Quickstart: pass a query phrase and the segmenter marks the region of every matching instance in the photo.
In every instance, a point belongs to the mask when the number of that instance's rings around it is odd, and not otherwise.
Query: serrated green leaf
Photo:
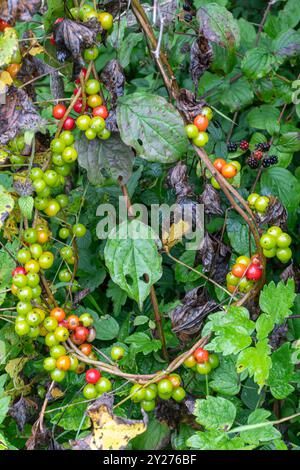
[[[108,314],[101,317],[94,322],[94,326],[96,330],[96,338],[102,340],[107,340],[105,341],[111,340],[117,337],[119,332],[119,325],[117,321],[110,315],[109,316]]]
[[[215,397],[209,396],[205,399],[196,400],[195,408],[193,413],[196,417],[196,421],[207,429],[210,430],[229,430],[234,422],[236,415],[236,408],[234,404],[230,401],[222,397]]]
[[[64,408],[53,416],[51,419],[51,424],[57,424],[64,429],[68,431],[76,431],[80,428],[80,429],[84,430],[89,428],[91,422],[89,417],[87,415],[84,419],[85,412],[88,405],[87,403],[76,403],[82,401],[80,397],[75,399],[70,403],[68,407]]]
[[[30,220],[31,220],[32,216],[32,213],[34,204],[34,200],[32,196],[20,196],[18,200],[18,204],[20,208],[22,215],[26,218]]]
[[[131,349],[133,350],[135,354],[141,352],[145,355],[158,351],[161,347],[161,342],[160,340],[152,339],[145,333],[141,332],[138,332],[131,335],[125,339],[125,343],[131,345]]]
[[[143,302],[149,294],[152,285],[159,280],[162,274],[162,260],[155,243],[156,235],[150,227],[137,220],[133,220],[129,222],[125,221],[110,232],[104,251],[105,262],[113,281],[126,291],[127,295],[137,301],[141,309]]]
[[[276,123],[279,117],[280,113],[278,109],[273,106],[269,105],[262,105],[262,106],[251,109],[247,116],[248,125],[253,128],[266,130],[272,126],[274,122]]]
[[[242,307],[230,307],[227,312],[220,312],[210,315],[209,320],[209,326],[211,331],[215,333],[215,337],[211,341],[206,347],[208,350],[212,350],[216,352],[221,352],[225,355],[236,354],[249,346],[252,342],[251,334],[254,330],[255,324],[249,317],[249,313],[247,309]]]
[[[262,47],[257,47],[247,51],[243,60],[242,59],[241,67],[244,74],[250,79],[254,80],[262,78],[268,74],[271,71],[275,61],[274,57],[265,49]]]
[[[300,49],[300,33],[292,29],[287,30],[283,32],[276,37],[273,42],[273,49],[275,54],[283,59],[288,58],[295,56],[299,53]]]
[[[185,133],[183,120],[176,109],[161,96],[138,92],[118,99],[117,120],[122,140],[129,146],[133,147],[139,156],[151,162],[171,163],[177,161],[187,150],[189,144]]]
[[[239,437],[235,437],[231,440],[224,432],[215,430],[213,431],[198,432],[192,436],[187,440],[187,444],[190,448],[200,450],[213,450],[211,451],[220,450],[224,451],[227,450],[241,450],[246,449],[242,439]],[[247,450],[250,450],[254,447],[247,446]]]
[[[119,52],[119,59],[120,63],[123,68],[127,67],[130,62],[132,52],[134,48],[138,43],[142,41],[144,36],[143,33],[131,33],[122,41],[121,46]]]
[[[237,371],[240,373],[247,369],[250,377],[254,376],[253,377],[254,381],[262,388],[265,384],[267,379],[268,379],[269,373],[272,363],[270,356],[271,349],[266,339],[264,340],[258,341],[255,347],[250,347],[240,352],[237,361]]]
[[[107,298],[111,298],[113,305],[113,309],[114,315],[118,316],[120,314],[122,307],[126,302],[127,298],[126,292],[111,280],[109,280],[108,285],[106,292]]]
[[[294,391],[294,387],[289,383],[292,379],[294,370],[294,366],[291,359],[291,354],[292,354],[289,343],[285,343],[278,349],[273,353],[271,357],[272,361],[272,365],[268,381],[268,385],[270,386],[271,392],[274,397],[279,400],[284,399]]]
[[[276,143],[276,149],[281,152],[295,152],[300,150],[300,132],[288,132],[279,137],[278,141]]]
[[[261,313],[256,322],[257,339],[260,340],[266,338],[268,335],[273,329],[275,324],[274,319],[270,315],[263,313]]]
[[[261,428],[245,430],[240,433],[240,437],[245,443],[250,444],[257,446],[261,442],[265,442],[270,441],[281,438],[281,434],[274,426],[270,425]],[[271,415],[270,411],[263,409],[257,409],[250,414],[247,421],[248,426],[253,425],[260,423],[268,422],[267,418]]]
[[[247,79],[241,77],[241,79],[228,86],[225,90],[220,100],[223,105],[229,108],[230,112],[238,111],[242,109],[252,103],[254,98],[254,94],[251,86]]]
[[[259,303],[261,310],[265,313],[269,315],[272,319],[274,323],[279,324],[283,323],[284,319],[291,313],[291,307],[293,306],[294,300],[296,296],[295,291],[295,285],[293,279],[289,278],[286,284],[282,281],[275,285],[274,281],[270,282],[267,286],[266,284],[260,294]]]
[[[235,360],[231,357],[220,357],[220,364],[209,376],[210,380],[209,384],[210,388],[216,392],[224,395],[233,396],[239,393],[241,387],[238,374],[237,375],[235,364]]]

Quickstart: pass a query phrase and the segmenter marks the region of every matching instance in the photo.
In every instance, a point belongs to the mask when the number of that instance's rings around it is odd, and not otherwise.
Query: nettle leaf
[[[99,139],[89,140],[82,134],[75,144],[78,154],[78,161],[81,167],[87,170],[87,175],[91,184],[96,185],[100,185],[104,183],[107,178],[111,178],[116,181],[121,177],[124,184],[128,181],[132,173],[132,169],[134,157],[132,150],[128,146],[123,143],[118,134],[113,133],[108,140],[101,140]]]
[[[188,145],[188,140],[185,133],[183,121],[178,112],[166,99],[160,96],[139,92],[138,92],[119,98],[117,110],[117,121],[122,140],[128,145],[133,147],[139,156],[151,162],[171,163],[180,159],[183,154],[187,151]]]
[[[252,444],[256,446],[261,442],[265,442],[270,441],[281,438],[281,434],[273,425],[268,425],[260,428],[251,429],[240,432],[240,437],[245,443]],[[268,422],[267,418],[270,418],[271,412],[267,410],[263,409],[257,409],[251,413],[248,418],[247,423],[249,426],[262,423]],[[246,428],[246,426],[243,427]]]
[[[13,54],[18,50],[19,46],[17,33],[15,29],[13,28],[6,28],[3,33],[0,37],[0,67],[2,68],[10,64]]]
[[[32,196],[20,196],[18,200],[18,204],[20,208],[22,215],[26,218],[30,220],[31,220],[32,216],[32,213],[34,204],[34,200]]]
[[[292,379],[294,371],[294,365],[291,359],[292,352],[289,343],[285,343],[278,349],[273,353],[271,357],[272,361],[272,365],[268,381],[272,395],[279,400],[284,399],[294,391],[294,387],[289,383]]]
[[[290,171],[284,168],[274,167],[265,170],[262,174],[261,181],[261,185],[264,189],[266,194],[271,194],[278,197],[287,210],[289,215],[288,220],[289,226],[293,228],[296,221],[296,211],[300,202],[300,182]]]
[[[252,342],[251,334],[255,328],[255,324],[249,317],[249,313],[247,309],[243,307],[237,307],[233,306],[228,309],[226,313],[225,311],[215,313],[210,315],[208,324],[206,325],[208,329],[215,333],[215,337],[212,340],[206,347],[208,350],[212,350],[216,352],[221,352],[225,355],[236,354],[249,346]]]
[[[144,301],[149,294],[152,285],[159,280],[162,275],[162,260],[161,256],[158,252],[155,241],[158,237],[153,230],[148,226],[137,220],[133,220],[129,222],[125,221],[110,232],[104,251],[105,262],[113,281],[126,291],[127,295],[138,303],[141,309]]]
[[[125,343],[131,345],[131,350],[136,354],[140,352],[141,352],[145,355],[147,355],[153,352],[157,352],[161,347],[161,342],[160,340],[152,339],[145,333],[141,332],[138,332],[131,335],[125,339]]]
[[[267,75],[271,71],[275,61],[274,56],[270,53],[265,48],[261,47],[257,47],[247,51],[243,60],[242,59],[241,67],[244,74],[250,79],[259,79]]]
[[[270,316],[276,324],[281,324],[287,316],[291,314],[291,310],[290,310],[293,305],[296,296],[295,291],[295,285],[294,280],[290,278],[286,284],[281,280],[276,286],[273,280],[269,284],[264,286],[263,290],[261,291],[259,301],[259,305],[262,311]]]
[[[220,365],[210,375],[211,379],[209,383],[210,388],[216,392],[224,395],[233,396],[239,393],[241,385],[240,384],[239,377],[236,371],[235,363],[235,359],[232,357],[220,357]]]
[[[268,379],[269,373],[272,363],[270,356],[271,349],[268,344],[268,340],[266,339],[257,342],[257,343],[254,347],[250,347],[240,352],[237,361],[237,371],[240,373],[247,369],[250,377],[254,376],[253,377],[254,381],[262,388],[265,384],[267,379]]]
[[[279,56],[283,58],[283,59],[288,58],[299,55],[300,47],[300,33],[292,29],[288,29],[290,30],[284,31],[275,38],[273,42],[273,50],[277,57]]]
[[[195,408],[193,413],[196,417],[196,421],[207,429],[210,430],[220,430],[225,431],[229,430],[234,422],[236,415],[236,408],[234,404],[230,401],[222,397],[215,397],[209,396],[205,399],[196,400]]]
[[[11,211],[13,210],[14,206],[14,200],[11,195],[7,192],[5,191],[4,187],[0,185],[0,229],[2,228]]]
[[[199,8],[197,12],[197,18],[199,22],[200,31],[202,30],[206,38],[210,41],[216,43],[221,46],[231,49],[239,46],[240,40],[240,32],[238,23],[230,12],[224,7],[215,3],[210,3]]]
[[[231,112],[239,111],[245,107],[253,102],[254,98],[254,94],[251,86],[249,82],[246,78],[242,78],[227,87],[223,93],[220,101],[224,106],[228,107]]]

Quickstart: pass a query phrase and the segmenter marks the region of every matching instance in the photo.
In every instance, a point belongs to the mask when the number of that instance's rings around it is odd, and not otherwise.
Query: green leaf
[[[51,424],[57,424],[64,429],[68,431],[76,431],[80,428],[82,430],[88,429],[90,426],[90,418],[86,416],[84,419],[86,409],[88,404],[86,403],[76,403],[83,400],[79,397],[70,402],[68,406],[57,413],[51,418]]]
[[[117,321],[111,316],[107,314],[94,321],[94,325],[96,330],[96,338],[101,340],[105,340],[106,341],[111,340],[117,337],[119,332],[119,325]]]
[[[111,280],[109,280],[108,285],[106,292],[107,297],[112,299],[113,307],[113,311],[114,315],[118,316],[120,313],[123,306],[126,302],[127,298],[126,292],[123,290],[116,284]]]
[[[6,219],[8,218],[11,211],[13,210],[14,206],[14,200],[10,194],[6,191],[5,191],[4,187],[0,185],[0,229],[2,228],[4,224]]]
[[[228,236],[230,240],[231,245],[234,251],[235,251],[240,255],[249,255],[249,228],[248,226],[239,214],[232,213],[227,219],[226,222],[226,228]],[[251,246],[253,253],[255,250],[255,244],[254,239],[252,234],[250,234]]]
[[[275,324],[273,317],[267,314],[263,313],[261,313],[256,322],[257,339],[260,340],[266,338],[273,329]]]
[[[170,430],[169,426],[165,423],[159,421],[155,418],[153,416],[148,423],[146,431],[135,438],[131,442],[133,450],[153,450],[162,449],[165,443],[169,440],[170,434]]]
[[[6,296],[6,292],[2,292],[11,286],[11,272],[15,267],[15,263],[13,260],[6,251],[2,250],[0,252],[0,306],[4,301]]]
[[[140,352],[141,352],[145,355],[147,355],[153,352],[157,352],[161,347],[161,342],[160,340],[152,339],[145,333],[141,332],[138,332],[131,335],[125,339],[125,343],[131,345],[131,350],[136,354]]]
[[[6,416],[9,409],[9,404],[11,399],[12,398],[8,396],[4,396],[0,398],[0,424],[3,422]]]
[[[175,277],[176,281],[185,283],[194,281],[199,280],[200,276],[195,273],[184,266],[181,265],[177,263],[175,266]],[[179,259],[186,264],[191,267],[194,267],[194,263],[196,254],[196,251],[192,250],[188,250],[181,255]],[[201,265],[199,265],[194,268],[198,271],[201,272]]]
[[[219,312],[210,315],[208,324],[207,325],[215,335],[211,342],[205,347],[216,352],[221,352],[225,355],[236,354],[249,346],[252,342],[251,334],[254,330],[255,324],[249,317],[249,313],[247,309],[242,307],[231,307],[226,311]]]
[[[284,168],[275,167],[267,169],[262,173],[261,182],[261,187],[263,187],[267,194],[271,194],[278,197],[286,208],[289,216],[288,221],[291,228],[293,227],[296,221],[296,211],[300,202],[300,183],[296,177],[288,170]]]
[[[271,349],[268,344],[268,340],[267,339],[258,341],[255,347],[250,347],[240,352],[237,361],[237,371],[240,373],[247,369],[250,377],[253,376],[254,380],[261,388],[264,386],[269,375],[269,371],[271,367],[272,363],[270,356]]]
[[[273,322],[277,324],[281,324],[290,313],[296,296],[295,291],[295,285],[293,279],[290,278],[285,285],[283,281],[280,281],[276,286],[273,280],[267,286],[266,284],[260,294],[259,303],[261,310],[272,318]]]
[[[196,421],[207,429],[210,430],[222,430],[224,431],[229,430],[234,422],[236,415],[236,408],[234,404],[230,401],[222,397],[215,397],[209,396],[205,399],[196,400],[195,408],[193,413],[196,417]]]
[[[271,392],[274,397],[279,400],[284,399],[294,391],[294,387],[289,383],[292,379],[294,370],[294,366],[291,360],[291,354],[292,354],[289,343],[285,343],[278,349],[273,353],[271,357],[272,361],[272,365],[268,381],[268,385],[270,386]]]
[[[218,44],[223,47],[231,49],[239,46],[240,40],[240,32],[238,23],[230,12],[224,7],[215,3],[210,3],[204,6],[201,6],[197,12],[197,18],[199,22],[200,31],[202,30],[206,38],[210,41]]]
[[[149,294],[152,285],[159,280],[162,274],[162,260],[155,243],[156,235],[150,227],[137,220],[133,220],[129,222],[124,222],[110,232],[104,251],[105,262],[113,281],[126,291],[127,295],[136,301],[142,309],[143,302]]]
[[[198,432],[192,436],[187,440],[187,445],[193,449],[202,450],[210,450],[214,451],[217,450],[221,451],[228,450],[241,450],[246,449],[242,439],[239,437],[235,437],[231,439],[222,431],[218,431],[214,430],[212,431]],[[247,446],[247,450],[251,450],[252,447]]]
[[[11,61],[13,55],[19,48],[17,33],[14,28],[6,28],[3,33],[0,37],[0,68],[4,68],[4,67],[9,65]]]
[[[300,33],[292,29],[283,32],[277,36],[273,43],[273,48],[275,55],[284,58],[282,59],[289,58],[295,56],[299,53],[300,49]]]
[[[242,59],[241,67],[243,72],[248,78],[253,80],[262,78],[268,74],[272,69],[273,64],[274,66],[274,58],[265,48],[261,47],[257,47],[247,51],[243,60]]]
[[[18,202],[22,215],[26,218],[30,220],[31,220],[32,216],[32,213],[34,204],[34,200],[32,196],[21,196],[20,198],[19,196]]]
[[[143,33],[131,33],[122,41],[121,46],[119,52],[119,59],[120,63],[123,68],[127,67],[129,65],[132,53],[133,50],[136,45],[143,40]]]
[[[118,99],[117,120],[122,140],[129,146],[133,147],[139,156],[151,162],[171,163],[180,159],[183,154],[187,151],[188,145],[188,140],[185,133],[184,124],[177,110],[169,103],[163,97],[146,93],[137,92]]]
[[[240,386],[239,377],[236,371],[235,364],[235,360],[231,357],[221,357],[220,361],[220,365],[213,371],[209,377],[211,378],[209,384],[210,388],[216,392],[224,395],[233,396],[239,393],[241,385]]]
[[[247,116],[247,120],[250,127],[258,129],[268,130],[278,119],[280,114],[279,110],[273,106],[269,105],[262,105],[262,106],[251,109]]]
[[[254,98],[254,94],[251,86],[248,80],[244,78],[242,78],[227,87],[223,93],[220,102],[225,106],[232,112],[238,111],[242,109],[252,103]]]
[[[131,149],[123,143],[118,134],[112,134],[108,140],[95,139],[89,140],[83,135],[76,141],[75,146],[78,152],[78,161],[80,166],[87,170],[87,175],[91,184],[96,185],[102,185],[109,177],[115,181],[117,181],[121,177],[124,184],[128,181],[132,173],[132,168],[134,155]]]
[[[300,150],[300,132],[288,132],[279,137],[278,141],[276,143],[276,149],[280,152],[295,152]]]
[[[281,434],[274,426],[270,425],[264,427],[242,431],[240,434],[241,439],[246,443],[255,445],[257,446],[261,442],[265,442],[270,441],[281,438]],[[248,426],[253,425],[260,423],[268,422],[267,418],[271,415],[270,411],[263,409],[257,409],[249,415],[247,422]]]

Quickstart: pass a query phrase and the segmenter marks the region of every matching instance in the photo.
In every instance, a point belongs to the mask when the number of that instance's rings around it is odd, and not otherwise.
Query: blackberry
[[[240,149],[244,150],[248,150],[249,146],[249,145],[248,141],[244,140],[243,139],[240,143]]]
[[[257,169],[259,166],[259,161],[255,158],[252,156],[251,156],[247,159],[247,163],[251,169]]]
[[[235,152],[237,150],[238,146],[237,144],[233,142],[229,142],[227,146],[228,152]]]
[[[191,5],[190,5],[187,3],[186,2],[183,6],[183,10],[187,11],[187,12],[191,11]]]
[[[270,147],[270,143],[266,142],[265,142],[261,144],[261,149],[264,153],[265,152],[269,151]]]
[[[184,20],[187,22],[191,22],[193,18],[193,17],[190,13],[186,13],[184,16]]]
[[[271,166],[272,164],[270,160],[270,158],[264,158],[262,162],[262,166],[265,168],[267,168]]]
[[[270,157],[269,155],[269,160],[272,166],[273,165],[274,165],[278,163],[278,157],[275,155],[271,155]]]
[[[262,156],[263,158],[263,152],[261,150],[257,150],[253,152],[253,157],[257,159],[257,160],[261,160]]]

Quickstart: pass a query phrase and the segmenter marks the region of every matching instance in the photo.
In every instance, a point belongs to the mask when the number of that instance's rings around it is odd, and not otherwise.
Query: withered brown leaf
[[[203,191],[199,199],[200,201],[204,206],[204,210],[206,214],[213,215],[222,215],[223,211],[221,207],[221,200],[219,192],[210,184],[206,183]]]
[[[25,424],[29,422],[33,419],[37,412],[38,407],[36,402],[28,398],[22,397],[10,407],[9,412],[10,416],[16,421],[19,431],[23,434]]]
[[[117,123],[116,118],[116,113],[117,99],[124,94],[125,81],[125,77],[122,66],[120,64],[115,58],[107,63],[101,73],[100,78],[105,87],[108,91],[110,95],[110,110],[108,118],[106,120],[106,125],[108,129],[112,132],[118,131]]]
[[[172,331],[178,335],[181,341],[185,342],[190,339],[189,337],[199,332],[201,328],[204,318],[218,305],[215,301],[209,298],[207,290],[202,287],[196,287],[187,293],[179,305],[170,313],[172,324]]]
[[[193,43],[191,48],[190,61],[190,70],[191,76],[195,86],[195,89],[198,90],[198,83],[200,78],[203,74],[209,67],[212,61],[213,54],[211,45],[210,44],[203,34],[199,34],[199,36]]]
[[[47,123],[41,118],[32,102],[24,90],[11,85],[6,95],[6,103],[1,105],[0,106],[0,143],[4,145],[14,138],[18,134],[27,130],[37,131]]]
[[[1,0],[0,5],[0,18],[9,23],[13,25],[18,21],[29,22],[32,18],[34,14],[41,10],[42,5],[44,11],[45,7],[43,6],[44,2],[41,0]]]
[[[196,116],[201,113],[202,108],[206,105],[206,101],[197,99],[192,92],[188,90],[183,88],[184,89],[180,89],[179,95],[177,101],[176,106],[179,112],[183,113],[187,121],[188,122],[192,122],[195,117]]]
[[[262,214],[256,213],[256,217],[259,223],[262,224],[274,225],[279,226],[283,230],[287,230],[287,221],[288,215],[286,209],[280,201],[280,200],[273,196],[269,196],[270,201],[266,212]]]

